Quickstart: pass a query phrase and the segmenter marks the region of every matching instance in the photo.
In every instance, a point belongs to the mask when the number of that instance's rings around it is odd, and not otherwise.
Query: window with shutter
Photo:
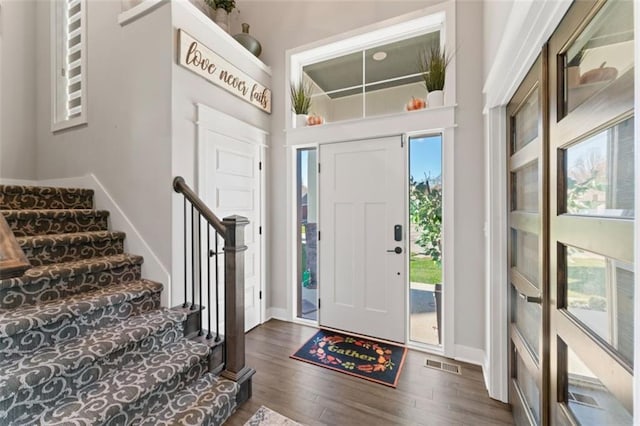
[[[86,47],[86,0],[54,0],[52,4],[51,14],[52,46],[52,132],[87,123],[87,110],[86,88],[87,84]]]

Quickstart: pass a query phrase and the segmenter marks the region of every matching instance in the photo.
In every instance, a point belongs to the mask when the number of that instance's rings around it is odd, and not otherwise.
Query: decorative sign
[[[267,113],[271,113],[271,90],[263,86],[195,39],[183,30],[179,30],[179,63],[186,68],[239,97]]]

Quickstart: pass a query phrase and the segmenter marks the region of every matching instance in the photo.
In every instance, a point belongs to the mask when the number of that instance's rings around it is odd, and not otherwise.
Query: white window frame
[[[435,31],[440,31],[440,45],[447,48],[450,52],[455,52],[455,4],[450,1],[361,28],[286,51],[286,80],[284,97],[286,110],[285,119],[285,129],[293,129],[294,116],[291,112],[291,103],[289,91],[289,83],[301,80],[303,67],[312,64],[360,51],[429,33]],[[444,104],[448,106],[455,105],[456,95],[455,78],[448,78]],[[454,54],[449,65],[451,69],[456,70]],[[357,120],[368,118],[363,116]]]
[[[55,0],[51,3],[50,16],[51,64],[51,131],[54,132],[85,124],[87,123],[87,84],[88,80],[87,71],[87,0]],[[81,72],[79,80],[81,84],[81,89],[78,94],[81,99],[80,114],[69,119],[68,107],[69,95],[69,80],[67,76],[67,59],[69,52],[67,48],[68,32],[66,13],[70,3],[72,8],[80,4],[80,28],[78,29],[81,40],[79,51],[80,55],[80,66]]]

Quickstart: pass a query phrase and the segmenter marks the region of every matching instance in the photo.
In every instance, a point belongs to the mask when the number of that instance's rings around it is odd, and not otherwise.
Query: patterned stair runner
[[[196,341],[185,339],[183,325],[187,315],[183,311],[159,307],[162,284],[141,278],[142,257],[124,253],[125,233],[108,230],[108,211],[93,210],[93,190],[23,186],[0,185],[0,209],[32,266],[23,276],[0,280],[0,424],[23,425],[122,425],[137,424],[160,425],[220,425],[236,410],[237,384],[208,372],[209,347]]]

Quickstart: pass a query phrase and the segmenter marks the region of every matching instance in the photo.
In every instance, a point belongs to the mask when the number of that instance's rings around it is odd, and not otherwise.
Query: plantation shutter
[[[86,0],[55,0],[52,4],[52,68],[55,73],[52,80],[52,130],[54,131],[86,123],[86,87],[87,83],[86,38]]]
[[[65,0],[67,8],[67,21],[66,42],[67,50],[66,54],[67,76],[67,119],[79,117],[82,112],[83,102],[83,77],[84,71],[83,66],[84,46],[85,42],[84,38],[83,13],[84,5],[81,0]]]

